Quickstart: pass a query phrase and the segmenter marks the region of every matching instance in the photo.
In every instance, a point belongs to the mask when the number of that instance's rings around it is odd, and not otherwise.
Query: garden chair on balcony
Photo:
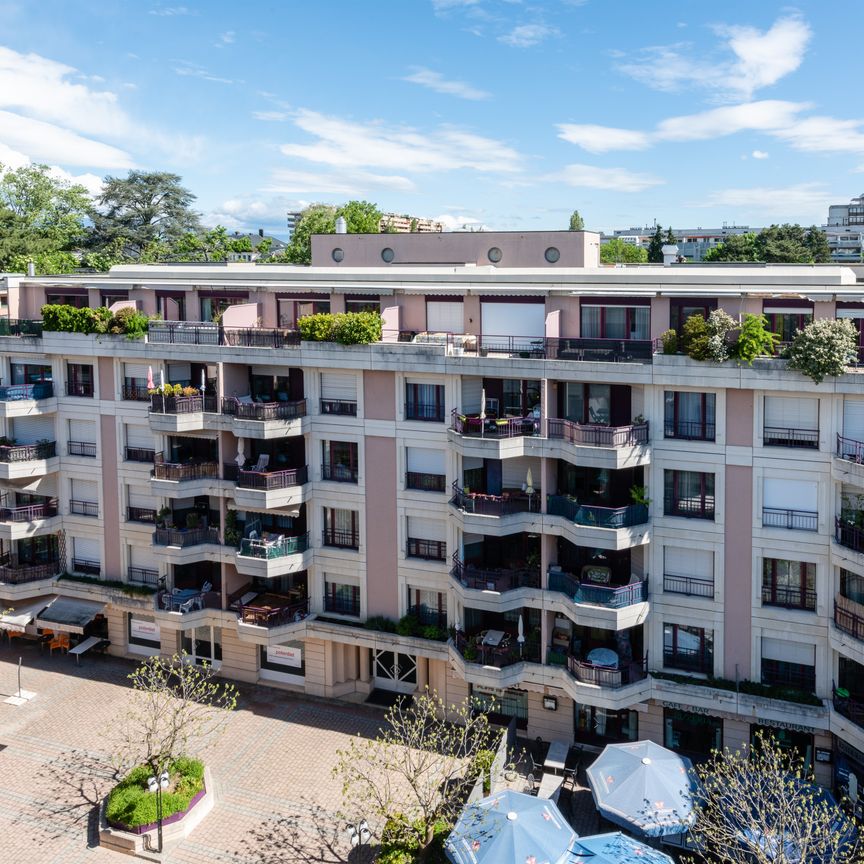
[[[212,583],[207,581],[201,586],[201,591],[202,595],[210,592],[213,588]]]
[[[523,792],[529,795],[536,795],[537,789],[534,774],[527,774],[526,780]]]
[[[261,473],[265,472],[270,460],[269,454],[261,454],[258,459],[254,466],[249,470],[253,472]]]
[[[68,652],[70,645],[70,639],[68,633],[58,633],[52,639],[49,644],[49,649],[52,656],[54,650],[57,649]]]

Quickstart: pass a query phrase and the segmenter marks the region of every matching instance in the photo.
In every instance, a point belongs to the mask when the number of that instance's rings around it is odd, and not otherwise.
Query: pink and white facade
[[[841,267],[597,267],[598,236],[578,231],[535,234],[316,236],[310,268],[245,265],[120,267],[100,276],[6,278],[11,319],[36,319],[45,301],[95,306],[128,301],[165,319],[143,340],[59,333],[0,335],[0,418],[7,441],[0,449],[0,606],[25,616],[56,597],[91,604],[106,618],[112,654],[189,651],[234,678],[337,698],[360,698],[375,688],[409,692],[428,684],[454,702],[472,693],[518,721],[529,737],[569,738],[591,746],[645,736],[696,756],[720,744],[734,746],[766,727],[806,753],[822,782],[841,784],[864,771],[864,526],[864,376],[855,370],[818,386],[773,358],[740,368],[655,353],[657,337],[695,311],[764,312],[782,333],[817,317],[864,319],[864,293],[853,269]],[[300,342],[291,331],[298,315],[378,308],[385,321],[383,341],[362,347]],[[363,626],[378,615],[394,622],[410,613],[421,623],[410,637]],[[154,382],[181,383],[204,395],[150,398],[146,382],[151,370]],[[156,587],[156,595],[130,596],[105,580]],[[65,571],[93,577],[92,584],[55,578]]]

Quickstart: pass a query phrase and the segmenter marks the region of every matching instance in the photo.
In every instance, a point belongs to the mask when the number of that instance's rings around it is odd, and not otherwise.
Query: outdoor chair
[[[542,774],[544,769],[543,770],[543,765],[536,762],[532,754],[528,752],[528,758],[531,764],[531,770],[538,773]]]
[[[68,652],[70,645],[69,635],[65,633],[57,633],[49,644],[49,648],[52,655],[55,648],[64,651]]]
[[[213,587],[211,582],[207,581],[201,586],[201,593],[204,594],[209,593]]]
[[[253,472],[264,472],[269,464],[269,454],[261,454],[258,459],[254,466],[250,469]]]
[[[573,768],[565,768],[563,771],[564,780],[561,787],[566,786],[569,781],[572,791],[575,791],[579,786],[577,774],[581,766],[581,763]]]
[[[535,795],[537,791],[534,774],[527,774],[525,785],[523,790],[525,794]]]

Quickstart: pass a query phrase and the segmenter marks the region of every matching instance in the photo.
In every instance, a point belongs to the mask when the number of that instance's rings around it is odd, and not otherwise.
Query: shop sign
[[[284,645],[267,646],[267,658],[268,662],[295,668],[300,668],[302,664],[302,648]]]
[[[160,643],[160,629],[158,624],[154,621],[145,621],[132,618],[130,621],[130,636],[135,639]]]
[[[772,719],[757,717],[754,722],[759,725],[782,729],[790,731],[805,733],[819,733],[823,731],[816,728],[800,724],[788,723]]]

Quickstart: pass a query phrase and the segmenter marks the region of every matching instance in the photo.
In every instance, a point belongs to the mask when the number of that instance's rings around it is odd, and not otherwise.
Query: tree
[[[98,197],[92,215],[93,226],[89,246],[97,251],[109,246],[119,238],[123,239],[124,251],[129,257],[143,261],[159,253],[163,247],[171,247],[187,233],[199,231],[199,216],[190,206],[197,196],[181,185],[181,176],[166,172],[145,172],[133,170],[124,178],[109,176],[105,178],[102,192]]]
[[[447,706],[437,695],[426,690],[411,701],[399,701],[387,711],[384,725],[376,739],[354,738],[346,749],[337,751],[337,763],[332,773],[342,781],[343,800],[360,802],[371,823],[387,823],[387,838],[409,848],[425,849],[434,839],[436,826],[452,827],[461,811],[465,796],[477,779],[471,768],[482,754],[494,748],[496,737],[485,714],[473,711],[470,702]],[[357,814],[344,814],[351,819]]]
[[[732,235],[725,241],[713,247],[706,252],[703,260],[707,262],[752,262],[757,260],[755,243],[757,235],[752,232],[740,235]]]
[[[340,215],[346,219],[348,233],[379,233],[382,214],[376,205],[369,202],[352,200],[339,207],[321,204],[310,205],[301,213],[283,257],[290,263],[307,265],[311,263],[311,235],[316,234],[334,234],[336,220]]]
[[[601,244],[600,251],[600,261],[603,263],[646,263],[648,260],[648,253],[645,248],[624,242],[621,238],[614,238],[605,243]]]
[[[336,210],[336,218],[341,217],[345,218],[347,223],[347,229],[349,233],[380,233],[380,225],[382,214],[376,204],[365,201],[352,200],[347,202]]]
[[[787,351],[788,368],[801,372],[818,384],[827,376],[838,376],[844,374],[847,365],[858,359],[858,331],[849,319],[816,319],[797,331]]]
[[[581,216],[578,210],[574,210],[569,219],[569,230],[574,231],[584,231],[584,220]]]
[[[191,755],[192,747],[203,748],[217,737],[227,721],[229,712],[236,707],[237,691],[233,684],[214,682],[212,667],[194,665],[184,652],[169,658],[157,656],[147,658],[129,677],[134,689],[134,695],[128,708],[113,728],[117,738],[117,747],[113,761],[118,770],[124,773],[139,765],[147,765],[155,777],[167,770],[179,757]]]
[[[806,229],[796,224],[771,225],[757,233],[730,236],[727,240],[708,251],[705,256],[705,261],[750,262],[754,261],[770,263],[828,263],[831,259],[826,234],[814,226]]]
[[[665,237],[664,243],[669,245],[673,245],[677,244],[677,239],[670,224]]]
[[[811,226],[807,231],[805,235],[805,242],[810,251],[814,263],[831,263],[831,252],[828,242],[826,233],[815,226]]]
[[[648,261],[652,263],[663,263],[663,258],[662,247],[664,243],[661,225],[657,225],[654,233],[649,243],[647,251]]]
[[[854,836],[841,826],[851,827],[840,808],[817,786],[807,780],[802,760],[780,747],[773,737],[758,735],[754,746],[733,752],[726,748],[723,752],[715,751],[711,760],[697,769],[701,781],[700,800],[695,823],[689,832],[700,848],[712,858],[728,864],[781,864],[785,862],[831,862],[835,864],[857,861]]]

